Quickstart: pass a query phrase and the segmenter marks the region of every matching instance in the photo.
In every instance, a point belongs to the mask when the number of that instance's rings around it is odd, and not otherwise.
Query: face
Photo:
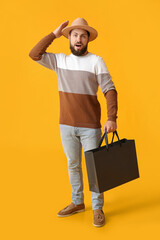
[[[87,50],[89,39],[87,32],[88,31],[86,31],[82,29],[74,29],[71,31],[71,35],[69,35],[69,38],[68,36],[70,43],[70,49],[73,54],[77,56],[81,56],[86,54],[88,52]]]

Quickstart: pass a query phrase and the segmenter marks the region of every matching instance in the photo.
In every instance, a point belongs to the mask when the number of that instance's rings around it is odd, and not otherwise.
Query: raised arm
[[[63,28],[64,28],[68,25],[69,21],[66,21],[62,23],[57,29],[46,36],[39,41],[31,50],[29,54],[29,57],[35,61],[37,61],[41,59],[43,54],[44,54],[46,50],[56,37],[57,38],[58,38],[63,35],[62,34],[61,32]]]

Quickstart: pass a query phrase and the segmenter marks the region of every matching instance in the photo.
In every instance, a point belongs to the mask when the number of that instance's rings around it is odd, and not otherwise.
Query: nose
[[[77,37],[77,41],[80,42],[81,40],[81,36],[78,35]]]

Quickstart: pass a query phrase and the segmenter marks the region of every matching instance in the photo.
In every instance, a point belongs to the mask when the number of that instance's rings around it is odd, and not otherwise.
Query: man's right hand
[[[59,38],[62,34],[62,32],[61,32],[63,28],[64,28],[68,25],[69,21],[68,20],[64,22],[54,31],[52,32],[55,34],[56,38]]]

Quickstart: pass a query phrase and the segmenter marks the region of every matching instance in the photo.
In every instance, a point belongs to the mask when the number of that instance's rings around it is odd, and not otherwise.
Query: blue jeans
[[[84,152],[91,149],[96,148],[97,148],[101,138],[102,133],[100,128],[95,129],[93,128],[76,127],[62,124],[60,124],[60,131],[63,148],[65,154],[67,158],[68,165],[68,169],[69,177],[72,188],[72,199],[73,203],[77,205],[82,203],[84,202],[83,185],[83,179],[81,163],[82,155],[82,146]],[[92,210],[98,209],[102,209],[104,202],[104,194],[102,193],[91,192]]]

